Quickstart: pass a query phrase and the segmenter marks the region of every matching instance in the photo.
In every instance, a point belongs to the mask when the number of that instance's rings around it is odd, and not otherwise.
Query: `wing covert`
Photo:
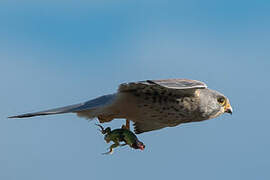
[[[207,88],[207,85],[204,83],[200,81],[195,80],[183,79],[167,79],[163,80],[149,80],[146,82],[151,83],[167,88],[172,89],[181,89],[179,90],[188,89],[202,89]]]
[[[152,80],[142,81],[136,82],[124,83],[120,85],[118,91],[121,92],[131,92],[131,91],[139,93],[146,93],[155,94],[159,93],[168,94],[173,94],[181,96],[185,95],[189,96],[194,94],[197,89],[200,89],[207,88],[207,85],[204,83],[196,80],[180,79],[166,79],[164,80]]]

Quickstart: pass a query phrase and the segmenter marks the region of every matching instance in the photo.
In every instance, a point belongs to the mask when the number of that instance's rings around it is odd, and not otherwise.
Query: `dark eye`
[[[224,106],[226,101],[224,97],[221,97],[217,99],[218,103],[222,106]]]

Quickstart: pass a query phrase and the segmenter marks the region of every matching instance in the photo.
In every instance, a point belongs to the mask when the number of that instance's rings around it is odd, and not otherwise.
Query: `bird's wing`
[[[200,89],[207,88],[207,85],[204,83],[196,80],[182,79],[167,79],[163,80],[150,80],[146,82],[154,84],[167,88],[172,89],[181,89],[179,90],[188,89]]]
[[[205,83],[196,80],[182,79],[166,79],[164,80],[151,80],[135,82],[128,83],[124,83],[119,86],[119,92],[122,92],[135,91],[147,93],[158,92],[159,90],[163,90],[166,89],[166,91],[171,91],[178,94],[193,94],[196,89],[203,89],[208,87]]]
[[[13,116],[8,117],[11,118],[23,118],[36,116],[49,115],[56,114],[71,113],[77,113],[82,112],[88,110],[94,109],[105,106],[105,105],[109,104],[115,99],[116,95],[117,94],[112,94],[108,95],[102,96],[92,100],[87,101],[87,102],[71,105],[53,109],[31,113],[29,113]]]
[[[145,121],[143,122],[136,122],[132,125],[134,125],[134,131],[137,135],[138,134],[150,131],[161,129],[167,127],[167,126],[162,124],[150,122]]]

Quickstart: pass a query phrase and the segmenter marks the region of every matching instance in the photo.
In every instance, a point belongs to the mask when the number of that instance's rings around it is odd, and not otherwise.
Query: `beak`
[[[225,107],[225,111],[223,111],[232,115],[233,111],[232,107],[231,106],[229,102]]]

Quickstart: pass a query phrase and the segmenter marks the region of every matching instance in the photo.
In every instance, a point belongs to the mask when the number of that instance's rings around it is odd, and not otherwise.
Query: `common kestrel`
[[[123,118],[127,120],[126,126],[129,128],[129,120],[134,121],[134,129],[136,133],[140,133],[160,129],[166,127],[171,127],[176,126],[182,123],[197,122],[214,118],[226,112],[232,114],[232,108],[227,97],[216,91],[207,88],[206,84],[197,80],[179,79],[168,79],[164,80],[152,80],[124,83],[119,86],[117,93],[102,96],[83,103],[37,112],[8,117],[11,118],[23,118],[36,116],[69,113],[77,113],[78,116],[87,118],[88,119],[98,118],[101,123],[109,122],[116,118]]]

